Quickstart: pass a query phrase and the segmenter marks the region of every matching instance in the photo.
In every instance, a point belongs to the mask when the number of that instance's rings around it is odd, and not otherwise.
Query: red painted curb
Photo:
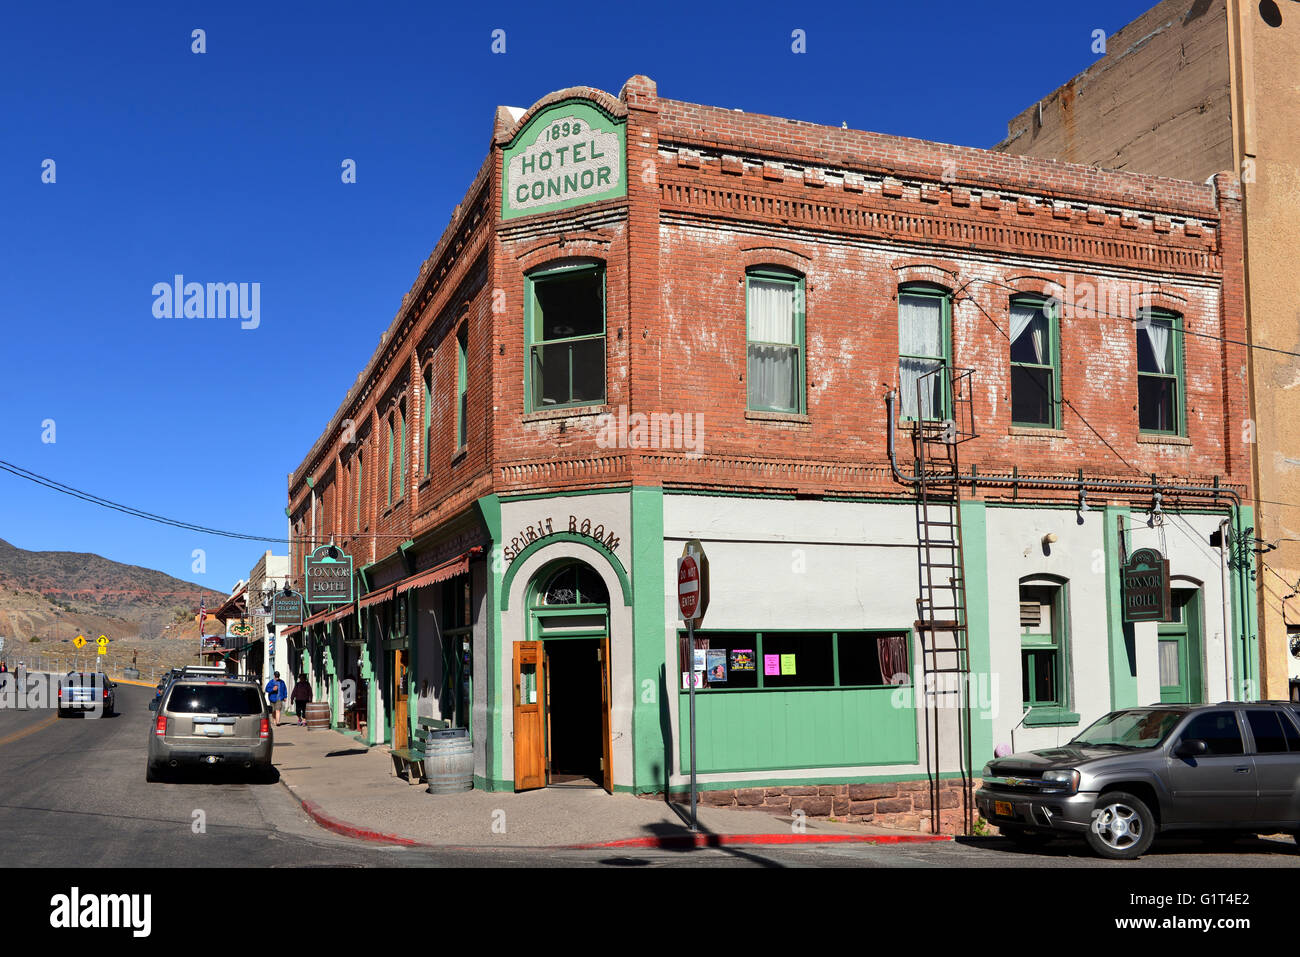
[[[946,835],[865,835],[793,834],[702,834],[660,837],[645,837],[590,844],[567,845],[565,849],[653,848],[714,847],[733,845],[780,845],[803,844],[854,843],[893,845],[911,843],[926,843],[952,841],[953,837]]]
[[[366,829],[338,821],[321,812],[312,802],[298,797],[300,804],[309,817],[319,825],[329,830],[351,837],[372,842],[410,846],[425,846],[411,839]]]

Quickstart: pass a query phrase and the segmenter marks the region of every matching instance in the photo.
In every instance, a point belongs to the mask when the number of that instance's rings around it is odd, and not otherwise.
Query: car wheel
[[[1043,845],[1052,840],[1054,835],[1049,832],[1037,830],[1030,830],[1025,828],[1012,826],[999,826],[1000,833],[1018,845],[1025,847],[1035,847]]]
[[[1155,823],[1153,814],[1143,800],[1129,793],[1114,791],[1101,795],[1094,810],[1092,822],[1087,832],[1087,842],[1094,852],[1103,858],[1123,860],[1135,859],[1147,851],[1155,837]]]
[[[146,768],[146,782],[152,783],[159,782],[161,779],[160,769],[151,763],[147,763]]]

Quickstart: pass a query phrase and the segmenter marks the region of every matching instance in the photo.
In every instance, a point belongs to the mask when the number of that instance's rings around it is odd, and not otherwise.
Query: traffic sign
[[[678,559],[677,565],[678,595],[678,603],[680,615],[683,620],[693,620],[698,617],[700,593],[700,573],[698,564],[694,558],[689,555]]]
[[[73,641],[74,646],[79,649],[83,648],[88,643],[83,635],[78,635]]]
[[[103,644],[98,646],[97,650],[97,654],[102,656],[107,654],[108,649],[107,644]]]
[[[693,558],[698,568],[699,576],[699,597],[697,611],[694,619],[698,627],[707,612],[710,599],[710,574],[709,561],[699,540],[693,539],[685,543],[682,553],[683,557],[689,556]]]
[[[106,648],[109,643],[109,639],[104,635],[100,635],[97,641],[97,645],[102,649]]]

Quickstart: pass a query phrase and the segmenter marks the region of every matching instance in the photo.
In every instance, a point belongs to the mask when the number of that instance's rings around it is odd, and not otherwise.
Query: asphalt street
[[[941,843],[886,845],[745,846],[687,850],[623,849],[594,850],[431,848],[386,847],[332,834],[313,823],[279,781],[256,783],[200,772],[170,783],[146,784],[144,776],[146,743],[153,716],[147,706],[152,690],[123,684],[118,687],[118,715],[96,719],[58,718],[53,710],[0,709],[0,835],[0,866],[5,867],[503,867],[609,867],[633,869],[695,867],[787,868],[950,868],[954,867],[1027,868],[1292,868],[1300,864],[1300,852],[1289,838],[1224,841],[1158,840],[1153,851],[1137,862],[1106,862],[1091,856],[1081,842],[1058,841],[1026,852],[1000,838],[973,838]]]

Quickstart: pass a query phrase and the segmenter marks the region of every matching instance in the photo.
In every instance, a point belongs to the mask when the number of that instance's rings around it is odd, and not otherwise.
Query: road
[[[197,775],[180,782],[147,785],[144,779],[145,746],[153,715],[147,706],[153,690],[124,684],[118,686],[119,715],[94,720],[57,718],[53,710],[0,710],[0,834],[22,836],[0,842],[0,867],[204,866],[209,867],[610,867],[639,869],[691,867],[824,868],[862,867],[883,868],[1021,867],[1026,868],[1295,868],[1300,856],[1292,840],[1249,838],[1215,845],[1189,840],[1158,841],[1154,851],[1135,863],[1109,862],[1091,857],[1081,843],[1059,841],[1030,853],[1002,839],[988,838],[910,845],[821,845],[766,848],[750,846],[676,851],[636,850],[441,849],[386,847],[339,836],[316,826],[279,782],[252,784]]]

